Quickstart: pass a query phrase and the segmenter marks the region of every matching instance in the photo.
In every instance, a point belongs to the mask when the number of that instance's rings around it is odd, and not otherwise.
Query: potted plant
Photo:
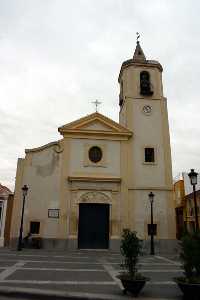
[[[182,237],[180,245],[181,247],[180,258],[183,263],[182,266],[184,270],[184,276],[175,278],[174,279],[177,284],[180,288],[186,298],[192,300],[200,299],[200,232],[196,232],[191,234],[187,234],[183,237]]]
[[[144,286],[147,280],[149,280],[149,279],[141,275],[138,271],[137,267],[139,256],[142,252],[142,244],[141,246],[142,241],[137,237],[136,232],[132,231],[128,229],[124,229],[123,231],[120,248],[121,253],[123,257],[123,261],[122,265],[125,269],[126,271],[122,273],[121,273],[117,276],[121,281],[124,288],[124,293],[125,295],[127,291],[129,292],[135,296],[137,296],[141,290]]]

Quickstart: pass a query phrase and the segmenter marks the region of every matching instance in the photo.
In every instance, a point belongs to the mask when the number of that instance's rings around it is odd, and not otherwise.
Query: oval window
[[[95,146],[94,146],[90,148],[89,151],[89,158],[92,162],[96,163],[100,161],[102,158],[102,151],[99,147]]]

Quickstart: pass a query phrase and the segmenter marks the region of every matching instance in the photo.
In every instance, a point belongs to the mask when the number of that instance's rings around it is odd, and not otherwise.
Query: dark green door
[[[109,204],[79,204],[79,217],[78,240],[78,247],[84,249],[107,249],[109,244]]]

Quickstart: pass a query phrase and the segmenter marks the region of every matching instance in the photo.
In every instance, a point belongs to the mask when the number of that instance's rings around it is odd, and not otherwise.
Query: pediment
[[[58,130],[60,134],[65,135],[71,133],[78,134],[76,133],[83,134],[92,134],[123,135],[131,136],[132,132],[127,129],[116,122],[105,116],[97,112],[82,118],[58,128]]]
[[[81,126],[82,131],[83,130],[96,130],[94,131],[98,130],[97,131],[101,130],[106,131],[113,131],[113,128],[104,123],[102,123],[102,122],[98,120],[94,120],[93,122],[90,122],[84,126],[85,125]]]

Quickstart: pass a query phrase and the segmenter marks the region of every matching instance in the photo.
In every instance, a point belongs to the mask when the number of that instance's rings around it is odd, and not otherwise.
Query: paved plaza
[[[108,251],[87,251],[79,250],[71,252],[58,251],[32,250],[24,250],[20,252],[12,250],[0,250],[0,291],[5,287],[13,287],[33,289],[38,292],[42,290],[50,290],[54,293],[58,292],[67,292],[72,293],[72,295],[91,296],[91,299],[100,296],[104,299],[133,299],[129,296],[124,296],[121,285],[116,276],[121,270],[120,264],[121,260],[120,254]],[[140,295],[141,299],[182,299],[182,295],[172,278],[182,274],[180,263],[175,257],[164,256],[153,256],[145,256],[141,257],[139,266],[142,273],[150,279]],[[4,300],[3,295],[0,299]]]

